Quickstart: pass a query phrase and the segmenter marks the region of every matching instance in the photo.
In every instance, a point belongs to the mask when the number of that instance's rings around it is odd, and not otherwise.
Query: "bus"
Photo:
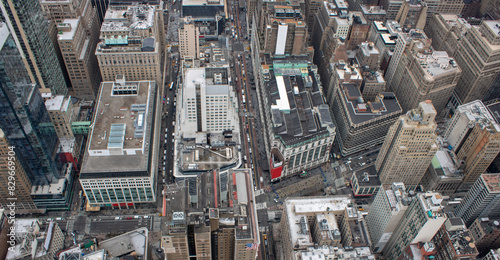
[[[169,90],[170,89],[171,91],[174,87],[175,82],[171,82]]]

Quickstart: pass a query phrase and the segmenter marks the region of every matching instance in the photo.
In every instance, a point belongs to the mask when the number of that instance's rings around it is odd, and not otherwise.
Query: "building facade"
[[[319,76],[306,59],[298,58],[286,58],[284,59],[274,59],[272,69],[264,70],[266,81],[265,86],[258,89],[260,104],[264,112],[261,118],[265,137],[266,150],[270,163],[271,179],[274,181],[293,174],[303,173],[328,161],[328,154],[334,140],[335,130],[329,107],[323,100],[322,89]]]
[[[5,23],[9,30],[19,52],[25,59],[23,62],[29,77],[29,82],[35,83],[42,93],[52,92],[54,94],[59,94],[64,95],[68,93],[68,86],[66,85],[62,70],[56,54],[55,48],[49,36],[49,23],[43,16],[40,2],[36,0],[25,0],[17,1],[10,0],[2,2],[1,20]]]
[[[494,216],[492,219],[488,218],[478,218],[471,224],[469,228],[471,236],[474,240],[478,251],[482,254],[490,250],[500,248],[500,220]]]
[[[432,241],[432,239],[447,219],[447,215],[443,213],[442,199],[441,193],[421,193],[416,195],[416,196],[408,206],[401,220],[396,227],[383,250],[383,256],[388,259],[399,259],[408,245],[419,242],[423,242],[424,243]]]
[[[372,207],[367,216],[366,221],[372,244],[372,248],[374,253],[380,254],[405,213],[412,199],[408,194],[403,183],[394,183],[391,185],[382,185],[377,193],[372,205]]]
[[[307,33],[307,26],[300,10],[298,9],[294,9],[290,6],[276,6],[273,13],[267,14],[264,33],[265,37],[263,48],[264,53],[271,54],[278,56],[291,55],[302,55],[306,53]]]
[[[10,145],[15,146],[14,150],[25,172],[33,185],[50,183],[55,179],[59,178],[61,166],[56,155],[56,151],[58,148],[59,141],[37,86],[33,84],[30,75],[30,71],[26,69],[22,53],[20,53],[14,37],[10,34],[6,24],[0,24],[0,34],[3,40],[0,44],[0,106],[1,114],[3,115],[0,119],[0,125]]]
[[[74,136],[71,126],[72,118],[73,120],[74,107],[71,101],[71,96],[67,97],[61,96],[63,95],[59,95],[45,101],[45,105],[55,129],[56,133],[59,138],[73,138]]]
[[[398,119],[402,112],[402,110],[395,95],[390,92],[381,92],[374,101],[364,101],[364,97],[360,92],[356,84],[347,84],[341,84],[337,90],[337,94],[333,103],[331,111],[334,116],[337,132],[336,140],[339,146],[342,155],[345,156],[356,153],[383,143],[389,127]]]
[[[462,202],[457,207],[454,212],[456,217],[462,218],[467,226],[470,226],[477,218],[488,217],[495,217],[500,215],[500,174],[482,174],[476,181],[467,193]]]
[[[187,56],[192,58],[197,59],[199,55],[199,27],[197,27],[191,17],[186,17],[181,20],[179,30],[179,51],[182,58]]]
[[[437,137],[435,133],[437,125],[435,121],[436,113],[431,101],[420,103],[418,108],[410,111],[405,115],[401,116],[390,128],[375,163],[376,168],[379,173],[382,184],[390,184],[394,182],[403,182],[407,188],[412,189],[419,184],[438,148],[435,142]]]
[[[0,128],[0,181],[5,184],[0,187],[0,207],[4,209],[8,209],[12,199],[15,198],[15,206],[16,210],[30,210],[37,209],[31,197],[31,191],[32,185],[21,164],[14,151],[14,147],[10,146],[9,142],[5,136],[4,132]],[[14,193],[9,192],[9,187],[15,187]],[[15,183],[15,186],[10,185]]]
[[[459,159],[465,161],[464,177],[463,182],[473,184],[481,174],[486,172],[486,170],[500,152],[500,125],[496,123],[494,117],[481,101],[477,100],[457,107],[455,113],[444,134],[444,138],[447,139],[453,150]]]
[[[80,176],[80,183],[89,203],[93,207],[122,208],[134,208],[137,203],[154,203],[156,198],[158,160],[153,158],[158,158],[159,146],[155,145],[160,139],[159,135],[161,113],[158,112],[161,105],[155,81],[126,81],[123,76],[118,76],[115,82],[103,82],[93,121],[93,126],[87,143],[87,150],[84,156]]]
[[[163,51],[161,41],[161,30],[163,29],[162,16],[157,10],[157,6],[139,4],[137,5],[123,7],[117,6],[111,6],[107,11],[101,28],[100,41],[97,46],[96,53],[101,74],[103,81],[113,81],[117,75],[124,75],[127,79],[132,81],[153,80],[162,85],[162,79]]]
[[[434,51],[430,49],[425,50],[408,50],[405,54],[408,62],[405,68],[401,70],[398,68],[396,73],[404,73],[399,82],[395,80],[392,81],[392,86],[405,112],[418,106],[418,103],[427,100],[431,100],[438,114],[442,115],[447,103],[450,98],[461,75],[461,70],[451,57],[445,52],[441,51]]]
[[[480,26],[472,26],[467,32],[466,36],[459,42],[459,46],[454,57],[457,63],[462,69],[462,75],[457,84],[455,92],[460,105],[476,100],[481,100],[485,98],[495,79],[500,70],[500,29],[497,25],[500,21],[482,21]]]

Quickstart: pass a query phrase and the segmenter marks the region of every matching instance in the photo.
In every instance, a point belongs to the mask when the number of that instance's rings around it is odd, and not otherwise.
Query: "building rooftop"
[[[149,232],[147,228],[138,228],[138,229],[128,232],[122,235],[118,236],[99,242],[99,246],[98,250],[104,250],[107,252],[107,256],[111,258],[122,258],[128,255],[136,257],[142,257],[143,259],[147,258],[148,238],[148,234]]]
[[[44,257],[47,253],[51,246],[51,241],[54,234],[53,230],[58,224],[54,222],[43,223],[37,219],[21,219],[17,218],[13,225],[14,231],[16,238],[16,243],[12,250],[9,249],[7,254],[6,259],[35,259]]]
[[[421,193],[417,195],[418,198],[423,210],[427,213],[426,216],[431,219],[432,218],[446,218],[446,217],[443,211],[444,206],[441,205],[443,198],[441,194],[432,192],[428,192],[426,193]]]
[[[63,112],[67,111],[71,103],[71,96],[67,97],[66,99],[64,95],[57,95],[45,101],[45,105],[48,111],[59,111]]]
[[[461,113],[467,116],[469,122],[475,124],[479,124],[482,128],[486,128],[492,131],[496,132],[500,132],[500,124],[496,121],[494,117],[490,112],[491,111],[495,112],[494,108],[500,108],[500,105],[496,106],[492,106],[493,110],[489,107],[487,108],[480,100],[476,100],[471,102],[458,106],[456,110]],[[496,115],[499,113],[495,114]]]
[[[350,247],[342,248],[327,246],[323,246],[317,248],[313,247],[307,248],[307,251],[299,251],[300,257],[301,258],[297,257],[297,259],[312,260],[341,259],[362,259],[367,260],[372,259],[376,259],[369,247]]]
[[[82,165],[82,179],[92,173],[100,173],[99,177],[104,177],[104,173],[120,173],[128,172],[132,174],[140,172],[147,172],[150,154],[151,144],[153,137],[156,90],[156,83],[152,81],[142,81],[126,82],[123,76],[118,76],[116,82],[101,82],[101,89],[93,120],[86,153]]]
[[[487,28],[488,30],[487,36],[488,42],[492,48],[496,50],[500,49],[500,20],[492,21],[487,20],[483,20],[482,22],[482,26],[483,28]],[[483,33],[485,33],[484,31],[483,29]],[[492,46],[497,45],[494,47]]]
[[[156,7],[152,5],[147,5],[139,4],[141,5],[128,6],[126,10],[119,8],[108,8],[105,15],[103,23],[101,27],[101,32],[114,31],[120,32],[123,31],[132,32],[135,30],[145,30],[154,26],[154,18]]]
[[[316,73],[305,66],[298,65],[289,69],[284,68],[271,70],[269,79],[266,83],[266,95],[271,106],[274,133],[287,145],[292,145],[305,140],[333,133],[334,126],[328,105],[324,103],[324,98],[321,91],[321,86]]]
[[[373,26],[376,28],[377,32],[388,32],[388,30],[386,26],[385,27],[384,22],[380,21],[373,21]]]
[[[464,162],[459,160],[455,154],[450,148],[447,142],[443,138],[438,136],[437,141],[438,146],[438,150],[432,160],[431,165],[434,169],[438,177],[442,179],[446,179],[453,178],[461,180],[463,176],[463,169],[459,168],[464,166]]]
[[[307,217],[313,214],[320,215],[324,217],[328,216],[335,223],[335,212],[344,211],[353,203],[349,197],[338,197],[315,197],[293,198],[287,198],[285,201],[285,205],[284,214],[287,214],[288,223],[286,223],[290,228],[290,233],[289,235],[295,246],[303,248],[314,246],[313,240],[308,222]]]
[[[77,19],[64,19],[63,22],[57,25],[58,33],[58,39],[61,40],[71,40],[74,38],[76,30],[78,26],[79,22],[79,18]]]
[[[426,79],[426,81],[431,81],[436,78],[443,76],[447,74],[453,74],[461,71],[454,59],[449,57],[445,51],[432,51],[431,53],[425,52],[420,52],[415,55],[415,60],[419,63],[421,68],[424,72],[424,76]]]
[[[206,5],[224,5],[224,1],[218,0],[183,0],[182,3],[183,6],[189,6]]]
[[[380,54],[379,50],[375,47],[374,43],[370,42],[363,42],[358,46],[360,50],[363,54],[365,56],[376,55]]]
[[[404,206],[408,206],[411,201],[411,197],[407,196],[409,195],[405,188],[405,187],[404,183],[400,182],[396,182],[391,185],[383,185],[383,190],[384,190],[389,202],[392,211],[397,212],[399,212]]]
[[[475,221],[479,221],[483,232],[486,234],[490,234],[494,231],[499,232],[500,230],[500,218],[496,219],[491,219],[486,217],[484,218],[479,218]]]
[[[389,115],[402,113],[402,110],[396,97],[393,92],[381,92],[374,103],[370,101],[366,102],[364,101],[360,91],[356,84],[349,83],[345,83],[340,86],[342,88],[341,95],[348,111],[349,120],[351,124],[356,125],[379,118],[382,119]]]
[[[71,179],[73,163],[67,163],[65,169],[66,171],[62,170],[61,173],[65,174],[65,175],[58,179],[53,180],[50,184],[39,185],[35,183],[32,186],[31,191],[31,195],[52,195],[52,196],[65,194],[64,193],[66,192],[65,188],[67,184],[67,182]]]
[[[86,254],[83,256],[83,260],[106,260],[107,258],[106,253],[105,255],[105,250],[100,250],[90,253]]]
[[[485,184],[488,189],[490,193],[500,193],[500,173],[495,173],[497,174],[482,174],[480,177]]]
[[[444,226],[448,234],[451,243],[455,251],[458,256],[463,255],[479,254],[474,242],[472,236],[461,218],[450,218],[446,221]]]
[[[379,6],[369,6],[361,4],[360,6],[364,15],[386,15],[386,10],[383,9]]]
[[[379,181],[378,175],[376,169],[374,165],[370,165],[370,166],[357,170],[353,173],[355,174],[357,179],[358,179],[358,184],[360,187],[369,186],[375,186],[379,187],[381,184],[380,179]]]

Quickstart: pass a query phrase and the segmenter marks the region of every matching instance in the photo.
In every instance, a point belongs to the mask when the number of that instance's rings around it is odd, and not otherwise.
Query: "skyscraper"
[[[381,187],[374,200],[371,208],[366,218],[367,225],[371,240],[374,253],[381,253],[396,227],[401,220],[407,209],[411,199],[408,195],[403,183],[393,183],[391,186],[387,185]]]
[[[494,174],[482,174],[467,193],[462,202],[457,207],[454,212],[456,217],[461,217],[468,227],[478,218],[483,217],[496,217],[500,216],[500,173]]]
[[[441,206],[442,198],[441,194],[437,193],[421,193],[416,196],[409,205],[405,213],[388,241],[386,246],[383,251],[384,259],[399,259],[399,258],[408,245],[419,242],[429,243],[447,219],[447,217],[442,210],[444,206]]]
[[[394,182],[403,182],[410,190],[419,184],[421,179],[428,167],[438,148],[435,142],[437,137],[435,133],[437,125],[435,121],[436,112],[430,100],[420,103],[418,108],[407,112],[406,115],[401,116],[390,128],[375,163],[376,168],[380,175],[380,181],[384,184],[390,184]]]
[[[445,137],[460,161],[461,160],[465,161],[464,177],[463,182],[472,184],[478,179],[479,175],[486,172],[486,170],[500,152],[500,125],[496,123],[493,117],[481,101],[477,100],[457,107],[455,113],[444,134],[444,139]]]
[[[17,210],[26,210],[37,209],[30,195],[32,185],[17,157],[13,148],[5,137],[4,133],[0,128],[0,181],[5,184],[0,186],[0,206],[3,208],[8,208],[8,204],[10,204],[10,198],[16,198],[15,202]],[[12,166],[11,162],[14,162],[14,170],[9,169],[9,166]],[[11,193],[10,187],[15,187],[14,194]],[[11,175],[15,179],[8,179]],[[10,185],[10,183],[15,183],[15,186]],[[13,174],[9,173],[13,172]]]
[[[162,15],[157,10],[158,6],[140,4],[139,5],[119,6],[110,6],[107,11],[100,32],[100,41],[97,46],[96,53],[101,74],[103,81],[113,81],[117,75],[124,75],[126,79],[131,81],[154,80],[158,84],[162,84],[162,67],[163,61],[161,57],[164,50],[162,48],[161,32],[163,29]]]
[[[479,26],[472,26],[464,37],[460,40],[458,49],[454,57],[459,66],[462,68],[462,76],[458,82],[455,90],[456,96],[461,104],[467,103],[477,99],[481,100],[485,98],[492,84],[500,70],[500,29],[498,25],[500,21],[485,21]]]
[[[49,92],[53,94],[58,94],[65,95],[68,91],[60,64],[56,55],[55,50],[49,35],[48,22],[43,16],[41,7],[38,0],[5,0],[1,2],[0,21],[5,22],[19,51],[23,61],[23,65],[26,66],[29,82],[35,83],[42,93]]]
[[[55,151],[58,146],[58,139],[56,133],[37,87],[32,82],[30,75],[30,71],[26,69],[23,56],[19,51],[15,35],[10,34],[6,24],[0,23],[0,125],[10,145],[15,146],[15,151],[22,166],[27,175],[33,184],[47,184],[59,176],[58,164],[55,156]]]
[[[420,101],[431,100],[438,114],[441,115],[456,86],[461,74],[461,70],[454,61],[445,51],[435,51],[429,48],[411,50],[407,49],[404,54],[406,62],[401,62],[400,66],[396,69],[396,74],[402,74],[402,77],[394,77],[392,83],[392,87],[404,111],[407,111],[416,107]]]
[[[194,20],[191,19],[191,17],[185,17],[181,18],[179,30],[178,29],[179,35],[179,50],[181,57],[189,56],[190,57],[196,59],[198,58],[199,48],[200,48],[199,43],[199,27],[196,26]]]

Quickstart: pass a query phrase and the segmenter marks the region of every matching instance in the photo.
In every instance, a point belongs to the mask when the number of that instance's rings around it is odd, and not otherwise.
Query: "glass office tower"
[[[49,22],[44,18],[40,4],[38,0],[0,0],[0,20],[6,24],[16,44],[22,52],[21,54],[26,58],[26,66],[29,67],[28,74],[32,82],[36,83],[41,92],[51,92],[55,95],[65,95],[69,92],[65,81],[61,67],[56,55],[56,51],[50,38],[49,31]]]
[[[38,88],[32,83],[23,61],[22,56],[17,47],[14,36],[10,34],[6,24],[0,22],[0,127],[4,132],[9,144],[15,146],[16,155],[21,163],[27,175],[31,180],[34,185],[39,184],[47,184],[58,178],[61,166],[58,159],[57,150],[59,142],[53,125],[51,121]]]

